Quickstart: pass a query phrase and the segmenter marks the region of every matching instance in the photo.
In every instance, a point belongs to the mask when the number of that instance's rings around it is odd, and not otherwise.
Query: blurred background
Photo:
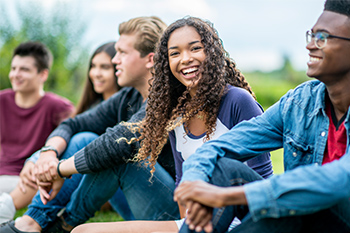
[[[217,29],[226,49],[253,88],[260,103],[266,109],[278,100],[282,95],[308,78],[305,74],[308,53],[305,47],[305,32],[312,27],[323,10],[324,0],[185,0],[11,0],[0,0],[0,90],[10,87],[8,77],[13,49],[21,42],[29,40],[38,40],[46,44],[54,54],[54,63],[48,80],[45,89],[64,96],[76,103],[82,90],[82,83],[86,76],[88,59],[92,51],[103,43],[118,39],[118,24],[134,17],[156,15],[169,24],[180,18],[190,15],[198,17],[211,21]],[[284,168],[276,167],[275,172],[280,173]]]

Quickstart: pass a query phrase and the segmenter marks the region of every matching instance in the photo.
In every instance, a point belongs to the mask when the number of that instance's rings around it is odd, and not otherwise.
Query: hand
[[[57,179],[53,181],[49,182],[42,182],[37,180],[38,186],[39,184],[40,197],[44,205],[45,205],[54,198],[58,193],[62,187],[64,183],[64,179],[57,177]],[[53,191],[50,193],[51,189]]]
[[[23,193],[26,193],[26,188],[27,186],[36,190],[38,189],[37,185],[36,184],[36,179],[34,175],[34,163],[30,161],[26,162],[20,173],[20,179],[18,185],[20,189]]]
[[[57,169],[58,159],[56,156],[55,152],[51,151],[45,151],[47,152],[42,152],[39,158],[34,167],[34,174],[37,180],[41,182],[49,182],[54,180],[58,178]]]
[[[203,229],[205,232],[211,232],[213,231],[213,227],[211,221],[213,212],[213,208],[205,206],[197,202],[189,201],[188,201],[186,206],[187,210],[186,217],[186,223],[189,227],[190,230],[194,230],[200,233]]]
[[[222,196],[226,191],[227,188],[220,187],[207,183],[203,181],[195,181],[191,182],[189,181],[185,181],[178,186],[175,191],[174,196],[174,200],[178,202],[183,205],[186,205],[188,201],[194,201],[210,207],[221,207],[225,206]]]

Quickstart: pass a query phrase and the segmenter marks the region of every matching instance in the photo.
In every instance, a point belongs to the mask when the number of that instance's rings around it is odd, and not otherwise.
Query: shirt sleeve
[[[108,128],[106,132],[93,141],[83,149],[75,154],[75,166],[79,173],[85,173],[98,172],[115,166],[126,162],[130,159],[137,153],[139,146],[139,142],[128,143],[129,139],[136,138],[139,136],[139,132],[131,132],[128,127],[123,121],[112,128]],[[144,103],[137,113],[135,113],[127,123],[131,123],[140,122],[145,116],[145,108],[146,104]],[[120,139],[125,137],[125,140],[118,140],[116,139]]]
[[[280,175],[268,179],[247,184],[244,187],[245,194],[248,202],[250,212],[254,221],[264,218],[271,217],[276,218],[288,216],[310,214],[330,207],[338,203],[343,200],[349,199],[350,195],[350,145],[346,154],[340,159],[322,166],[316,165],[308,165],[297,168]]]
[[[68,144],[70,140],[73,135],[79,132],[86,131],[93,132],[99,135],[103,134],[105,132],[106,128],[114,126],[117,122],[120,108],[116,107],[123,103],[123,97],[125,96],[125,92],[122,90],[117,93],[107,100],[103,102],[94,108],[84,112],[78,115],[73,118],[70,118],[61,123],[50,135],[48,138],[49,139],[56,136],[62,137]]]
[[[224,156],[242,161],[245,161],[258,155],[276,149],[283,147],[283,122],[280,108],[282,107],[281,100],[271,107],[263,114],[247,121],[243,121],[236,125],[228,132],[224,134],[217,139],[208,141],[204,145],[197,149],[195,153],[186,160],[183,165],[183,175],[181,182],[188,180],[188,181],[201,180],[208,181],[211,176],[218,158]]]

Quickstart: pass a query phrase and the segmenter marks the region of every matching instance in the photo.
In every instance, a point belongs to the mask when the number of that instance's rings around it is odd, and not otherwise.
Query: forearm
[[[235,187],[227,187],[221,188],[221,192],[219,194],[220,197],[219,197],[222,201],[222,206],[219,207],[221,207],[233,205],[247,205],[248,203],[245,194],[243,186],[239,186]]]
[[[62,177],[68,177],[74,174],[77,174],[78,172],[75,166],[74,161],[74,156],[73,156],[68,159],[60,162],[60,163],[57,167],[57,169]]]

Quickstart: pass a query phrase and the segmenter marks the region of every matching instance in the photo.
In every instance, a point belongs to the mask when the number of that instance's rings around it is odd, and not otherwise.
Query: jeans
[[[247,206],[229,206],[218,209],[214,209],[212,222],[214,228],[214,232],[227,232],[229,224],[234,218],[236,216],[243,222],[229,232],[231,233],[255,233],[268,233],[311,232],[350,232],[350,200],[346,199],[335,206],[312,214],[289,217],[275,218],[265,218],[258,221],[254,222],[250,216],[249,211]],[[249,182],[254,181],[254,173],[249,167],[240,165],[240,162],[235,161],[231,162],[232,159],[224,158],[220,158],[214,170],[213,176],[210,183],[220,186],[227,186],[228,182],[234,185],[233,186]],[[180,233],[192,232],[196,232],[189,229],[185,223],[180,230]]]
[[[179,212],[177,203],[173,201],[173,194],[175,187],[174,179],[166,172],[164,168],[157,163],[155,166],[156,169],[153,175],[151,182],[149,182],[150,174],[150,169],[143,164],[137,163],[126,163],[116,167],[97,173],[85,175],[77,190],[73,193],[71,202],[67,206],[66,210],[63,216],[65,220],[69,225],[76,226],[88,220],[103,203],[110,199],[119,187],[122,189],[135,219],[142,220],[171,220],[179,218]]]
[[[48,224],[56,219],[57,214],[60,210],[64,208],[71,199],[71,195],[78,186],[84,176],[81,174],[74,174],[71,179],[67,179],[62,187],[60,191],[54,199],[45,205],[41,201],[39,191],[32,200],[32,203],[28,207],[28,211],[24,214],[33,218],[44,230],[48,225]],[[92,141],[98,137],[98,135],[90,132],[82,132],[73,136],[61,158],[66,159],[74,155],[78,151],[83,148],[87,145]],[[119,214],[125,219],[130,220],[134,219],[134,218],[127,204],[125,197],[120,189],[113,196],[112,200],[119,199],[119,202],[111,201],[111,204],[114,209],[119,211]]]

